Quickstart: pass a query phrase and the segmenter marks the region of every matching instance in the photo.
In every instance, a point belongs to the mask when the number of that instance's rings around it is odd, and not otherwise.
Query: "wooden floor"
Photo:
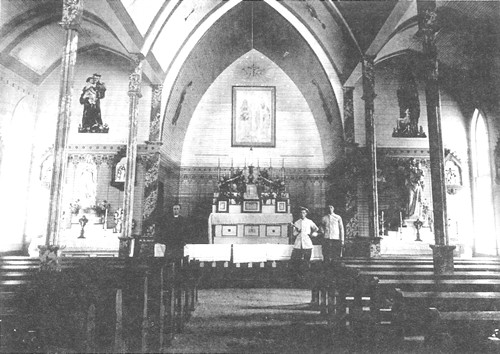
[[[311,296],[310,291],[299,289],[208,289],[199,291],[199,302],[197,308],[182,334],[177,335],[168,351],[170,353],[305,353],[332,353],[332,345],[326,322],[310,307],[309,303]]]

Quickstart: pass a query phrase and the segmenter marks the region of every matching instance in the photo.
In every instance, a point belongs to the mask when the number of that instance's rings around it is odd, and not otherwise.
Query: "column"
[[[163,86],[160,84],[151,84],[152,91],[151,106],[150,123],[149,142],[160,142],[161,118],[161,102],[162,90]]]
[[[134,203],[134,189],[137,164],[137,141],[138,119],[138,102],[141,96],[142,66],[143,55],[137,54],[134,59],[134,70],[129,77],[129,87],[128,94],[130,99],[129,104],[129,134],[127,144],[127,161],[126,178],[124,188],[124,199],[123,203],[124,217],[124,223],[123,238],[131,240],[132,236],[133,211]]]
[[[159,180],[160,157],[159,146],[158,144],[156,151],[151,151],[149,154],[140,156],[140,161],[144,168],[145,178],[144,195],[143,206],[142,208],[143,212],[142,216],[143,220],[142,225],[143,235],[139,240],[140,245],[139,256],[154,256],[154,243],[156,236],[160,230],[158,224],[162,214],[163,196],[163,185]],[[149,147],[150,150],[155,147]]]
[[[344,200],[345,212],[344,216],[345,236],[345,240],[352,240],[359,235],[358,224],[358,201],[357,197],[359,181],[353,169],[352,164],[345,164],[349,167],[344,172],[345,187],[346,187]],[[344,117],[344,125],[345,147],[346,160],[352,162],[359,158],[359,151],[355,143],[354,116],[354,102],[353,97],[354,87],[343,87],[344,100],[343,111]]]
[[[162,214],[163,198],[163,185],[159,180],[160,158],[160,154],[159,150],[162,143],[160,141],[161,115],[160,116],[161,106],[162,85],[156,84],[151,86],[152,90],[149,140],[146,142],[148,154],[140,157],[140,161],[144,167],[145,174],[144,199],[143,205],[142,226],[144,236],[139,239],[140,245],[139,256],[154,256],[154,240],[159,231],[158,221]]]
[[[440,110],[440,97],[438,79],[439,74],[438,69],[437,51],[435,39],[437,34],[435,2],[426,2],[424,6],[419,6],[419,31],[423,39],[423,48],[425,60],[425,87],[429,136],[430,162],[433,206],[435,245],[431,245],[434,257],[434,270],[436,274],[453,274],[453,251],[456,246],[448,246],[449,241],[447,230],[447,221],[446,190],[444,174],[444,151],[442,137],[442,128]]]
[[[74,81],[74,69],[76,61],[78,38],[78,33],[77,29],[80,25],[83,11],[83,1],[79,0],[63,0],[63,7],[62,20],[60,24],[65,30],[65,44],[62,57],[61,66],[60,93],[59,97],[58,114],[56,129],[56,137],[54,145],[54,159],[50,192],[50,199],[48,221],[46,239],[46,249],[52,249],[58,245],[62,210],[62,206],[63,186],[65,178],[67,163],[67,155],[66,151],[71,113],[72,90]]]
[[[343,87],[343,94],[344,102],[343,106],[344,114],[344,132],[345,142],[348,144],[354,144],[355,140],[354,119],[354,106],[353,95],[354,87]]]
[[[374,57],[368,56],[363,59],[362,75],[363,81],[363,99],[365,103],[365,120],[367,156],[369,165],[369,184],[368,199],[369,203],[368,207],[369,219],[369,235],[372,240],[376,240],[379,236],[378,228],[378,203],[377,176],[376,136],[375,135],[374,110],[374,100],[376,96],[374,91],[375,85]]]

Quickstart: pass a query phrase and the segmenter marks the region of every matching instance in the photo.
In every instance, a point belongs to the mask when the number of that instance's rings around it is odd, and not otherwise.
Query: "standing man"
[[[292,267],[296,273],[300,278],[304,277],[303,269],[301,269],[302,260],[304,260],[304,267],[307,267],[311,258],[313,245],[310,237],[316,237],[317,235],[318,228],[314,222],[307,218],[308,209],[304,207],[301,207],[301,217],[293,225],[293,234],[296,238],[294,244],[291,256]]]
[[[322,249],[323,257],[325,262],[330,262],[333,260],[340,258],[341,254],[342,247],[344,243],[344,230],[342,218],[337,214],[334,213],[334,206],[328,204],[328,214],[323,217],[321,223],[321,230],[324,235],[322,245]]]
[[[185,218],[180,215],[181,208],[180,204],[174,204],[172,208],[172,215],[167,217],[164,221],[161,230],[162,233],[158,242],[166,245],[165,258],[177,260],[182,259],[184,255],[184,250],[187,228]]]

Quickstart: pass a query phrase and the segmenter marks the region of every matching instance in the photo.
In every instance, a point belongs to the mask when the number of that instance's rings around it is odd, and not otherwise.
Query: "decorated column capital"
[[[63,0],[62,19],[60,25],[65,29],[71,29],[76,30],[80,24],[82,19],[83,13],[83,0]]]

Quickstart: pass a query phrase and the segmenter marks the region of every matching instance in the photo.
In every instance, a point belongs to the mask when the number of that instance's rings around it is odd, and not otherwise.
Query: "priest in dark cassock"
[[[186,243],[188,229],[185,218],[180,215],[181,206],[178,204],[174,204],[172,208],[172,215],[170,215],[162,221],[161,233],[157,242],[166,245],[165,258],[172,259],[181,259],[184,255],[184,247]]]

